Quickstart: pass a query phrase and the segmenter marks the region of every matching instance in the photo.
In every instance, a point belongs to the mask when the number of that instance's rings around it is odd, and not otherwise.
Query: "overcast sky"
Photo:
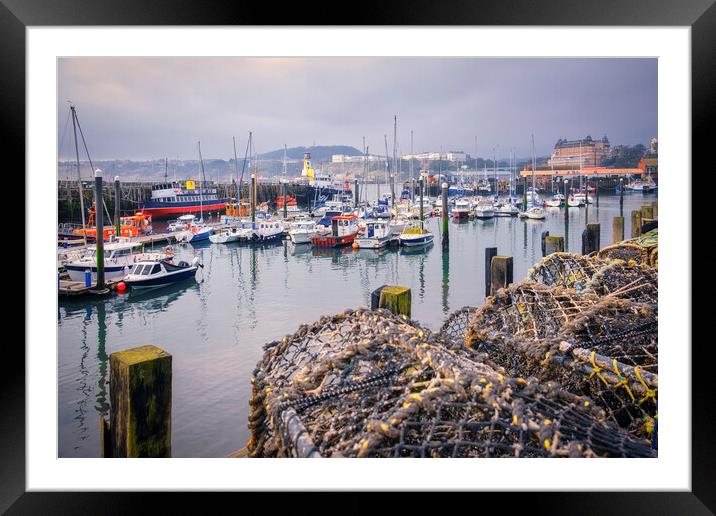
[[[384,134],[389,136],[389,151],[392,156],[393,114],[398,116],[398,147],[402,154],[410,152],[410,131],[414,130],[414,151],[459,150],[474,154],[477,135],[477,155],[485,156],[507,157],[512,147],[518,156],[531,156],[530,134],[534,132],[537,155],[547,155],[558,138],[601,137],[606,134],[613,145],[644,143],[657,134],[657,59],[509,59],[459,58],[75,58],[59,60],[58,133],[60,158],[74,157],[68,100],[74,102],[92,159],[198,159],[197,143],[200,139],[204,158],[232,158],[232,135],[237,137],[237,152],[242,156],[249,130],[253,131],[257,153],[284,147],[343,144],[361,149],[363,135],[372,153],[385,153]]]

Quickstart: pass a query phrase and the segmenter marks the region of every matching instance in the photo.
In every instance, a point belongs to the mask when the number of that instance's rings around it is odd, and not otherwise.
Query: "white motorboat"
[[[631,182],[624,187],[628,190],[638,192],[648,192],[654,190],[656,187],[656,183],[650,178],[647,180],[636,180]]]
[[[194,277],[199,267],[204,267],[199,262],[199,257],[194,257],[191,264],[181,261],[176,264],[163,260],[143,261],[137,262],[123,280],[127,286],[134,289],[143,288],[154,288],[173,284]]]
[[[519,214],[520,218],[526,218],[536,220],[540,220],[545,219],[545,213],[543,208],[539,206],[532,206],[526,211]]]
[[[494,215],[496,216],[505,217],[510,216],[508,217],[519,215],[519,208],[511,202],[506,202],[501,204],[499,208],[495,209]]]
[[[104,243],[104,275],[106,280],[123,277],[137,261],[145,260],[164,259],[168,258],[167,253],[142,253],[134,252],[143,245],[138,242],[131,242],[127,239],[120,239],[119,242]],[[97,267],[96,244],[88,247],[86,253],[63,264],[72,281],[85,281],[85,271],[89,270],[91,274],[91,282],[96,283]]]
[[[291,241],[295,244],[303,244],[310,243],[312,238],[317,235],[315,222],[311,220],[297,220],[291,224],[288,234]]]
[[[467,220],[469,216],[470,212],[470,201],[466,198],[460,198],[455,200],[455,204],[450,213],[451,217],[457,220]]]
[[[567,205],[570,207],[580,207],[584,206],[584,201],[573,196],[570,196],[567,201]]]
[[[387,221],[383,220],[367,220],[364,236],[356,237],[354,241],[354,247],[365,249],[379,249],[385,247],[391,239],[393,235],[393,229]]]
[[[493,201],[488,198],[484,198],[479,200],[475,206],[473,210],[475,218],[482,219],[489,219],[495,217],[495,210]]]
[[[557,207],[557,208],[561,207],[564,201],[564,196],[561,194],[555,194],[549,199],[545,201],[545,204],[549,207]]]
[[[223,228],[216,230],[214,234],[209,235],[209,239],[212,243],[223,244],[239,241],[241,236],[239,232],[239,228],[234,227],[230,228]]]

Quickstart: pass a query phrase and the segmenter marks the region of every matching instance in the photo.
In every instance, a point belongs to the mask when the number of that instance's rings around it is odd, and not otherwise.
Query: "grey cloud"
[[[388,133],[392,152],[392,114],[398,114],[400,150],[409,152],[411,128],[415,133],[415,152],[444,148],[474,153],[474,136],[478,137],[478,154],[487,156],[499,145],[498,155],[506,156],[512,146],[520,156],[530,155],[530,134],[534,132],[538,155],[548,153],[557,138],[608,135],[613,144],[645,143],[657,133],[657,59],[324,58],[73,58],[59,60],[58,110],[59,157],[71,157],[71,137],[66,126],[68,100],[74,101],[94,159],[197,158],[196,143],[200,138],[205,157],[226,158],[232,154],[231,137],[235,135],[241,149],[249,130],[254,131],[257,150],[263,152],[284,146],[346,144],[360,148],[363,135],[373,152],[384,153],[383,135]]]

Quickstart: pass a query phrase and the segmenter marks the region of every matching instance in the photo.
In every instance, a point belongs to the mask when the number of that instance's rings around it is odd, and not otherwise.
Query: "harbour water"
[[[466,305],[479,306],[484,303],[484,247],[497,247],[498,254],[514,256],[514,281],[524,278],[529,267],[541,259],[541,232],[566,236],[567,251],[580,252],[587,209],[571,208],[565,224],[564,210],[552,208],[544,221],[499,218],[450,224],[450,253],[441,252],[438,217],[427,220],[425,226],[436,234],[435,245],[423,250],[392,249],[383,251],[321,250],[285,242],[257,248],[238,244],[193,246],[186,244],[175,245],[176,259],[191,259],[196,254],[205,266],[193,281],[160,290],[112,296],[101,300],[88,298],[59,302],[58,311],[58,457],[99,457],[99,416],[108,414],[108,357],[111,352],[151,343],[173,354],[172,451],[173,457],[222,457],[246,445],[249,433],[246,425],[251,374],[262,353],[262,344],[294,332],[301,324],[350,307],[370,306],[370,292],[383,284],[398,284],[412,288],[412,317],[431,329],[438,329],[448,314]],[[589,222],[601,222],[601,246],[610,245],[612,218],[620,214],[619,196],[601,194],[598,204],[588,206]],[[630,237],[630,211],[656,199],[656,194],[630,194],[624,196],[625,234]]]

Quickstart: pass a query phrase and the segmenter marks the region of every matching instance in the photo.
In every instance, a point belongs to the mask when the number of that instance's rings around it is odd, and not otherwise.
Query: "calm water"
[[[103,301],[60,301],[58,311],[59,457],[97,457],[99,453],[98,416],[108,414],[108,355],[114,351],[145,344],[154,344],[173,354],[173,395],[172,450],[175,457],[221,457],[246,445],[249,434],[246,424],[251,373],[262,354],[262,344],[294,332],[300,324],[349,307],[369,306],[371,291],[384,284],[401,284],[413,290],[413,317],[429,328],[438,329],[449,313],[466,305],[479,306],[484,302],[484,247],[498,247],[498,254],[514,256],[514,281],[524,278],[529,267],[541,258],[541,232],[547,230],[553,235],[567,235],[568,251],[581,252],[581,233],[585,225],[585,208],[570,208],[567,226],[563,210],[550,209],[544,222],[506,218],[450,224],[450,253],[441,252],[438,218],[427,221],[426,226],[437,234],[434,246],[421,252],[398,250],[383,251],[318,250],[285,242],[269,247],[251,247],[240,245],[175,246],[177,259],[191,259],[195,252],[205,265],[192,282],[151,292],[113,296]],[[588,208],[589,222],[601,222],[601,246],[611,244],[611,218],[619,213],[619,197],[600,195],[600,206],[592,205]],[[630,237],[630,211],[656,199],[656,195],[629,194],[624,201],[626,236]]]

